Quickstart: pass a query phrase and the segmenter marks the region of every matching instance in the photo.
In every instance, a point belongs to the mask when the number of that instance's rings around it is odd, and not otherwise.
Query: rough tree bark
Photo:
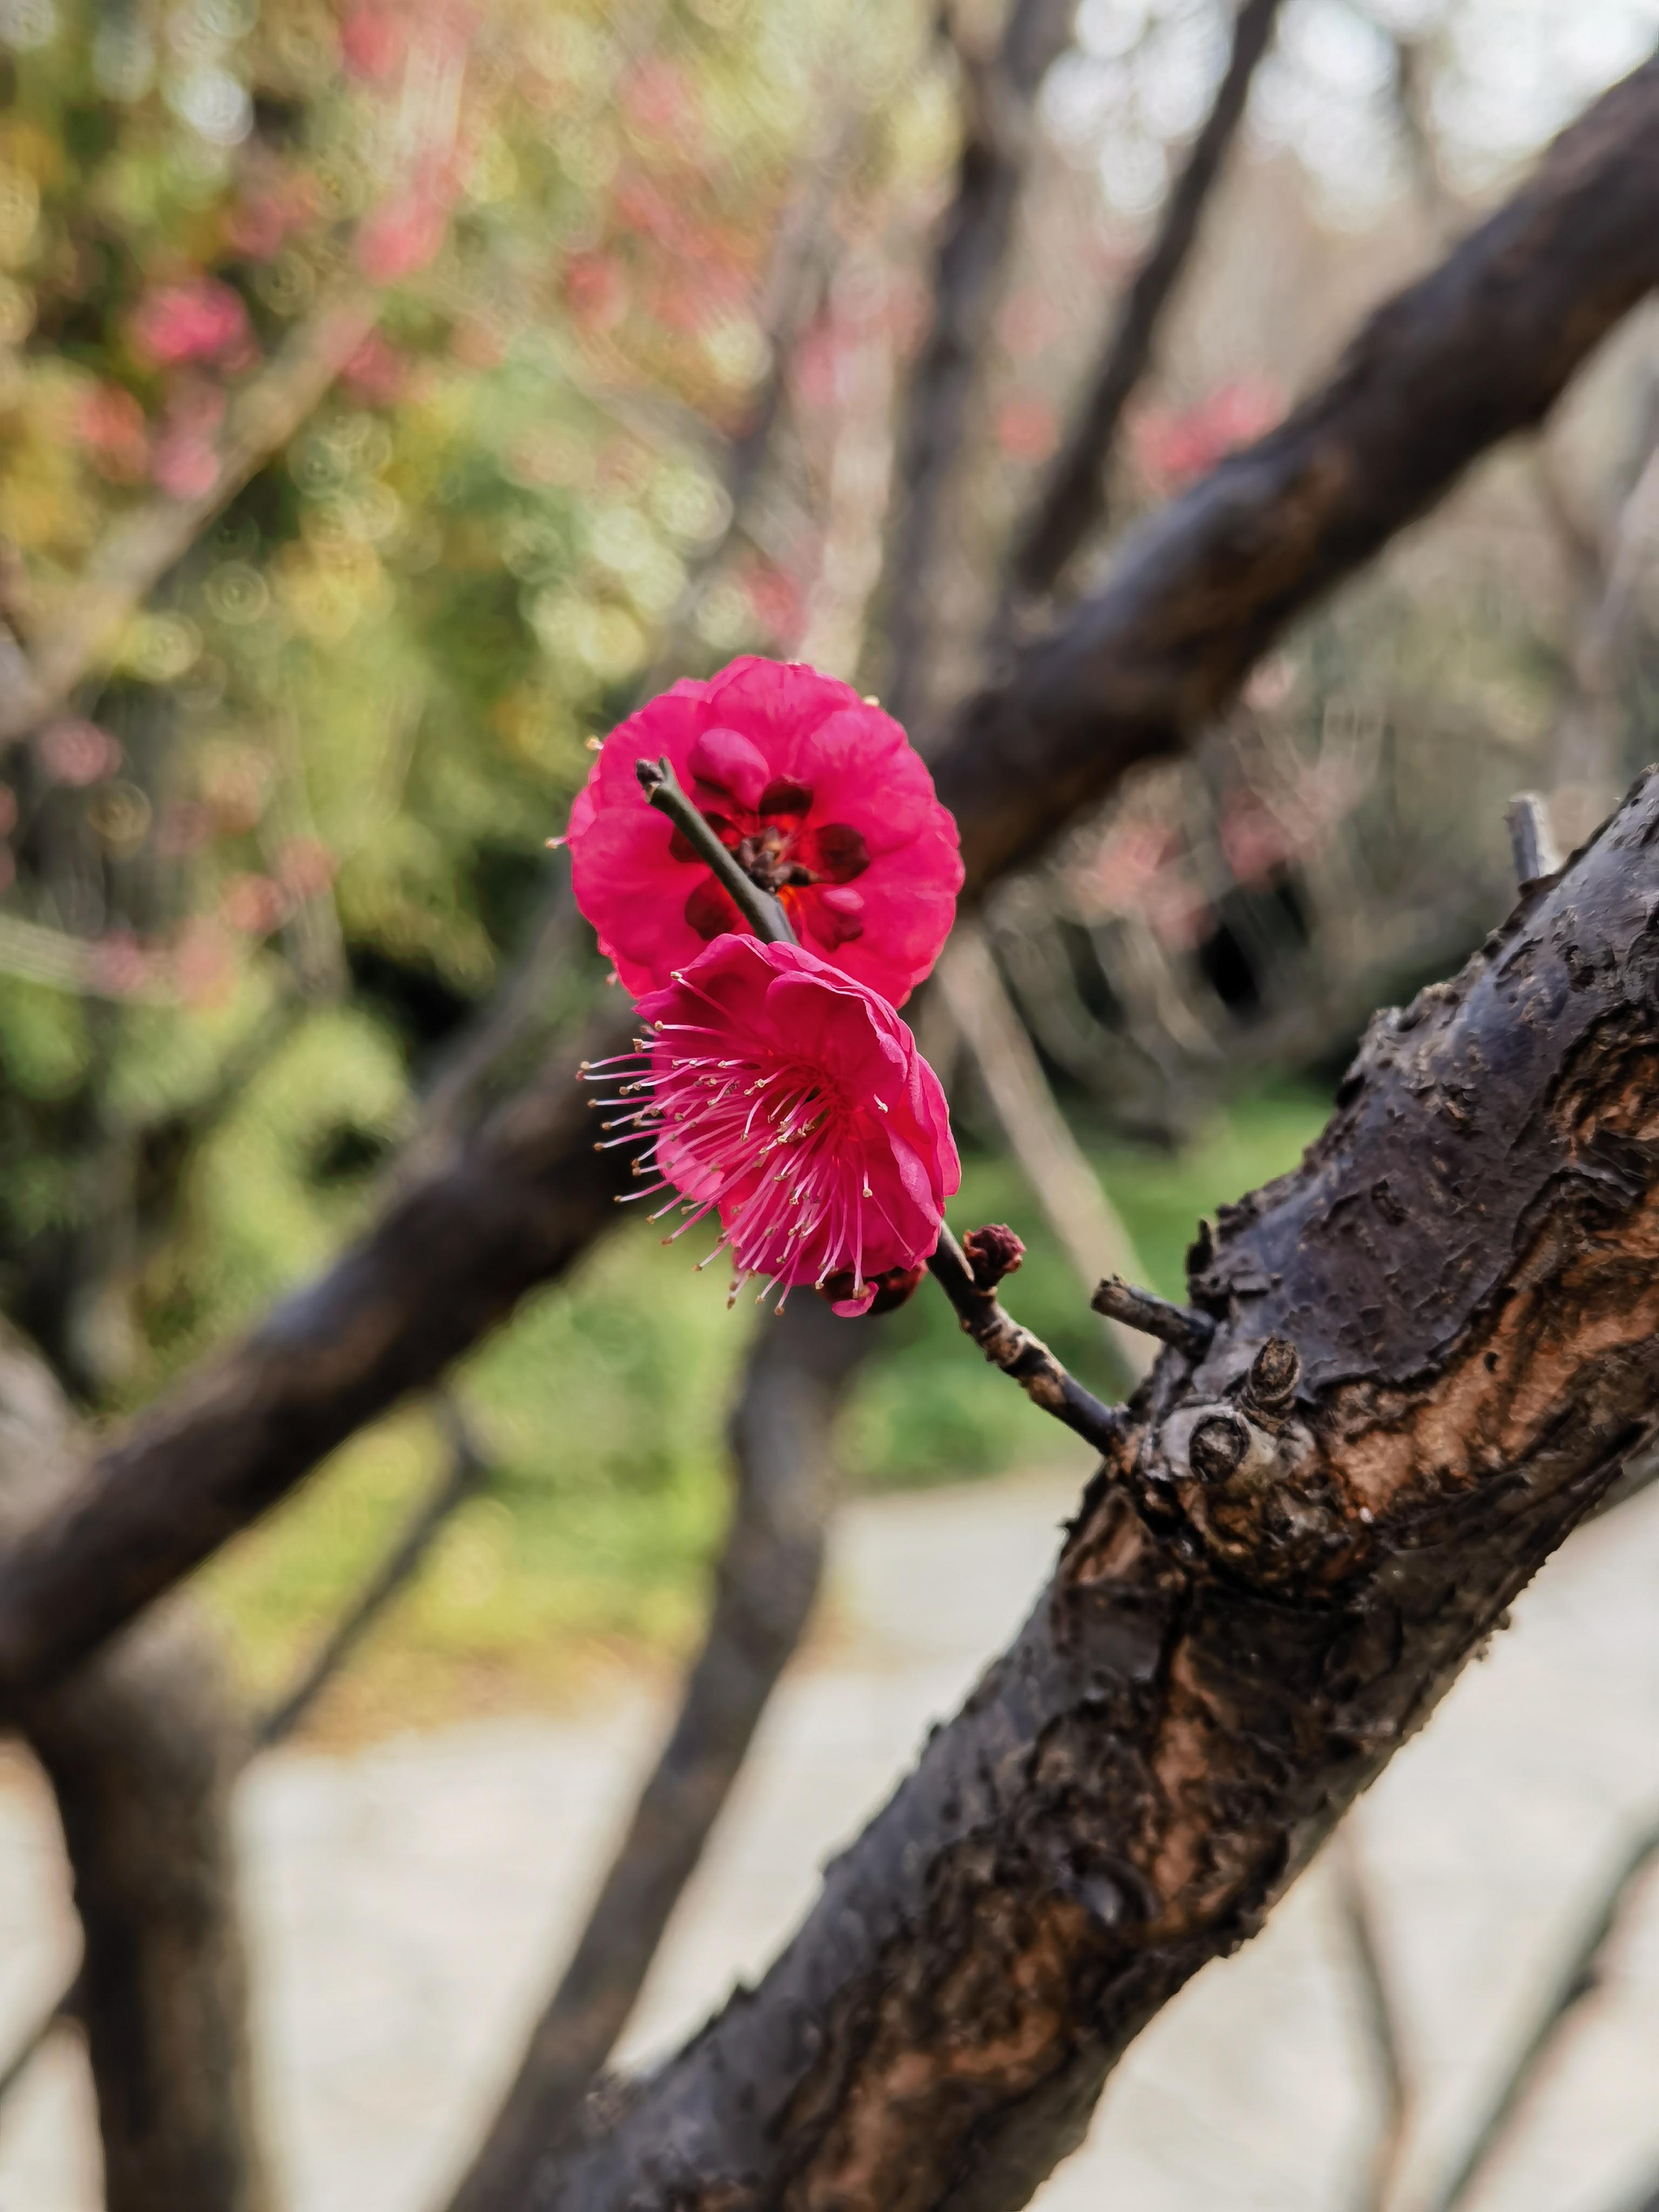
[[[270,2202],[256,2131],[228,1796],[245,1747],[212,1642],[186,1607],[175,1602],[133,1631],[72,1681],[21,1707],[18,1723],[57,1792],[85,1947],[77,1990],[97,2099],[108,2212],[265,2212]],[[7,1532],[74,1478],[81,1456],[70,1414],[45,1363],[8,1330],[0,1334],[0,1532]]]
[[[772,1971],[650,2080],[595,2096],[580,2134],[542,2172],[539,2212],[760,2210],[1009,2212],[1080,2139],[1105,2075],[1132,2038],[1194,1972],[1248,1938],[1349,1803],[1423,1719],[1542,1560],[1595,1503],[1659,1412],[1659,783],[1650,775],[1560,881],[1536,887],[1461,975],[1375,1022],[1323,1134],[1297,1170],[1224,1213],[1190,1255],[1191,1295],[1214,1329],[1201,1356],[1167,1350],[1084,1501],[1030,1622],[860,1840],[827,1870],[821,1899]]]
[[[1066,825],[1135,761],[1169,750],[1218,706],[1285,623],[1427,507],[1493,441],[1537,420],[1618,319],[1659,278],[1659,64],[1648,64],[1608,94],[1559,140],[1532,182],[1437,270],[1372,318],[1331,383],[1260,446],[1231,459],[1126,546],[1112,582],[969,708],[934,769],[941,794],[960,821],[970,899]],[[284,1303],[252,1337],[208,1366],[108,1447],[76,1496],[46,1517],[0,1564],[0,1700],[54,1678],[295,1485],[332,1447],[475,1343],[526,1290],[562,1273],[616,1217],[568,1068],[555,1068],[440,1169],[405,1192],[322,1280]],[[616,1023],[592,1052],[615,1049]]]

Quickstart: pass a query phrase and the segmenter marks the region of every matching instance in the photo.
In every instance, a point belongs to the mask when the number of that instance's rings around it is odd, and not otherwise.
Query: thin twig
[[[451,1456],[445,1472],[407,1519],[392,1547],[301,1670],[289,1691],[254,1723],[252,1746],[256,1752],[275,1747],[292,1735],[372,1626],[420,1570],[437,1538],[460,1505],[483,1488],[491,1471],[453,1401],[445,1396],[434,1409],[451,1441]]]
[[[1190,1359],[1202,1359],[1214,1334],[1214,1322],[1196,1310],[1176,1304],[1150,1291],[1131,1285],[1115,1275],[1098,1281],[1090,1301],[1093,1310],[1114,1319],[1125,1328],[1158,1340],[1179,1350]]]
[[[1505,810],[1504,820],[1510,835],[1516,883],[1522,889],[1558,872],[1562,861],[1553,835],[1546,799],[1538,793],[1524,791],[1512,798]]]
[[[1109,463],[1125,407],[1146,370],[1164,313],[1186,267],[1206,207],[1245,110],[1250,83],[1270,42],[1281,0],[1244,0],[1235,20],[1230,59],[1206,119],[1193,143],[1184,167],[1166,201],[1158,232],[1112,324],[1081,410],[1049,470],[1032,513],[1010,557],[1008,586],[1011,597],[1033,596],[1053,589],[1086,537],[1097,532],[1106,517]]]
[[[1092,1285],[1105,1270],[1135,1275],[1144,1272],[1132,1239],[1056,1103],[1024,1023],[1009,996],[981,930],[972,920],[958,923],[935,972],[935,985],[976,1064],[1010,1148],[1084,1285]],[[1137,1325],[1097,1304],[1115,1358],[1136,1383],[1149,1371],[1152,1360]]]
[[[1413,2101],[1401,2030],[1383,1965],[1369,1890],[1355,1839],[1352,1816],[1334,1840],[1337,1899],[1353,1954],[1361,2018],[1374,2061],[1382,2106],[1381,2124],[1354,2201],[1353,2212],[1384,2212],[1406,2145]]]
[[[994,1287],[982,1287],[954,1234],[945,1226],[928,1267],[957,1314],[964,1332],[979,1346],[988,1359],[1017,1381],[1036,1404],[1074,1431],[1100,1451],[1109,1450],[1122,1432],[1122,1413],[1106,1407],[1073,1378],[1043,1342],[1012,1319],[1000,1304]]]
[[[779,902],[756,883],[681,787],[668,759],[653,762],[641,760],[635,764],[638,781],[649,803],[666,816],[708,866],[758,937],[770,944],[795,944],[794,933]]]
[[[1596,1990],[1604,1954],[1638,1882],[1659,1855],[1659,1825],[1640,1835],[1612,1870],[1590,1909],[1574,1949],[1492,2102],[1440,2191],[1431,2199],[1428,2212],[1453,2212],[1468,2198],[1475,2184],[1512,2130],[1515,2119],[1536,2087],[1545,2063],[1578,2005]]]

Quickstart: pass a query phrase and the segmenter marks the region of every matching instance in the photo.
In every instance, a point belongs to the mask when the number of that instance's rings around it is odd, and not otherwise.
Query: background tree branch
[[[1126,545],[1112,580],[1051,639],[1024,650],[1001,683],[969,704],[935,767],[940,794],[960,821],[970,899],[1074,818],[1133,763],[1167,750],[1224,701],[1283,626],[1425,507],[1498,438],[1536,422],[1609,328],[1659,277],[1659,64],[1649,63],[1605,96],[1559,140],[1532,181],[1440,267],[1372,318],[1331,382],[1260,445],[1234,458]],[[106,1449],[82,1486],[15,1545],[0,1568],[0,1697],[52,1680],[287,1491],[335,1445],[478,1340],[526,1290],[562,1273],[613,1220],[611,1155],[598,1155],[569,1066],[556,1066],[436,1171],[403,1194],[325,1278],[284,1302],[251,1338],[202,1370]],[[629,1027],[620,1017],[586,1048],[594,1059],[626,1043]]]
[[[873,1322],[848,1325],[820,1300],[806,1296],[761,1326],[731,1422],[730,1449],[737,1480],[732,1516],[716,1571],[714,1601],[702,1646],[687,1677],[679,1711],[554,1996],[536,2025],[510,2092],[450,2203],[449,2212],[495,2212],[525,2202],[542,2152],[573,2118],[629,2016],[674,1907],[702,1856],[775,1683],[797,1648],[817,1593],[834,1480],[833,1432],[843,1380],[859,1361]]]
[[[1206,209],[1245,112],[1250,84],[1273,37],[1281,0],[1244,0],[1235,19],[1229,60],[1213,102],[1162,210],[1155,237],[1116,313],[1085,394],[1011,554],[1006,595],[1010,606],[1052,591],[1085,542],[1102,530],[1107,514],[1109,473],[1125,408],[1149,367],[1158,331],[1189,259]]]
[[[265,2212],[272,2202],[256,2124],[229,1796],[246,1742],[211,1639],[187,1607],[175,1603],[147,1620],[70,1683],[21,1707],[19,1723],[56,1792],[84,1938],[79,2005],[96,2094],[108,2212]],[[18,1335],[0,1332],[0,1524],[9,1531],[46,1496],[71,1485],[85,1449],[51,1372]]]

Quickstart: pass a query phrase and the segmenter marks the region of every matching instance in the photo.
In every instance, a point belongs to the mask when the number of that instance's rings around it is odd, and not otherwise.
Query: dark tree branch
[[[1352,1800],[1421,1723],[1533,1573],[1597,1499],[1659,1406],[1659,779],[1649,777],[1553,889],[1531,894],[1460,976],[1374,1023],[1323,1135],[1293,1172],[1229,1210],[1191,1255],[1192,1297],[1218,1323],[1201,1364],[1167,1350],[1073,1522],[1054,1575],[1023,1631],[860,1840],[827,1869],[821,1898],[773,1968],[654,2075],[596,2097],[534,2199],[539,2212],[866,2203],[904,2212],[1013,2212],[1081,2137],[1104,2077],[1132,2039],[1201,1966],[1251,1935]]]
[[[1595,1992],[1603,1958],[1633,1892],[1659,1856],[1659,1826],[1639,1836],[1620,1859],[1594,1900],[1574,1948],[1492,2102],[1440,2191],[1431,2201],[1431,2212],[1454,2212],[1465,2203],[1509,2136],[1539,2081],[1540,2072],[1579,2004]]]
[[[498,2212],[525,2202],[539,2156],[574,2116],[629,2014],[674,1906],[702,1855],[773,1688],[799,1641],[818,1589],[833,1471],[830,1437],[843,1383],[860,1358],[872,1326],[836,1318],[822,1301],[808,1297],[762,1323],[730,1431],[737,1491],[703,1646],[688,1677],[678,1717],[552,2000],[538,2021],[506,2101],[449,2206],[449,2212]]]
[[[1332,382],[1255,449],[1236,456],[1127,545],[1109,586],[966,710],[935,771],[941,796],[958,817],[970,899],[1036,850],[1139,761],[1170,750],[1219,707],[1288,622],[1424,510],[1491,444],[1539,419],[1606,332],[1659,277],[1659,66],[1650,63],[1607,94],[1559,140],[1533,181],[1434,273],[1373,319]],[[252,1337],[210,1364],[106,1449],[85,1483],[0,1561],[0,1699],[57,1675],[291,1488],[325,1453],[407,1392],[426,1387],[532,1288],[561,1275],[615,1218],[611,1198],[626,1186],[618,1153],[592,1155],[590,1121],[568,1066],[556,1066],[437,1169],[403,1193],[326,1276],[283,1303]],[[587,1041],[591,1058],[624,1049],[632,1029],[621,1015]]]
[[[1191,491],[1127,538],[1109,584],[1050,637],[1021,649],[1002,678],[967,705],[933,769],[940,796],[958,817],[970,889],[1033,857],[1062,822],[1097,802],[1130,765],[1170,752],[1232,697],[1249,667],[1286,624],[1446,493],[1474,459],[1503,438],[1537,425],[1600,340],[1659,280],[1659,62],[1649,62],[1607,94],[1557,140],[1530,182],[1428,276],[1384,306],[1360,331],[1332,379],[1257,445],[1231,457]]]
[[[1100,531],[1106,518],[1110,465],[1126,405],[1146,372],[1164,314],[1188,264],[1207,204],[1245,111],[1250,84],[1273,36],[1281,0],[1243,0],[1235,19],[1230,58],[1212,105],[1163,208],[1158,231],[1115,319],[1077,415],[1050,467],[1035,505],[1009,558],[1008,590],[1015,600],[1052,592],[1085,541]]]
[[[960,47],[966,94],[957,183],[937,252],[930,323],[908,384],[896,453],[897,505],[884,562],[882,597],[889,668],[885,688],[890,711],[908,724],[925,704],[938,617],[941,562],[955,518],[969,419],[991,325],[1002,288],[1030,149],[1033,104],[1045,73],[1066,46],[1075,0],[1012,0],[1000,45],[993,58],[980,63]]]
[[[96,2094],[108,2212],[264,2212],[270,2201],[254,2123],[241,1942],[229,1816],[229,1790],[245,1747],[210,1638],[185,1607],[175,1604],[135,1629],[70,1683],[21,1705],[16,1720],[56,1792],[83,1935],[83,1961],[76,1985]],[[19,1337],[0,1333],[0,1530],[9,1532],[46,1495],[70,1486],[82,1451],[68,1408],[45,1364]],[[8,2087],[50,2033],[49,2021],[6,2069]]]

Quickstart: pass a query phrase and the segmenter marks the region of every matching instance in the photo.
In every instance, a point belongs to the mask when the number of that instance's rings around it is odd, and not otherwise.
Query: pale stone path
[[[580,1721],[507,1720],[386,1742],[344,1759],[289,1751],[253,1771],[241,1800],[262,1994],[267,2100],[289,2212],[430,2212],[577,1915],[662,1716],[643,1696]],[[1580,1534],[1516,1608],[1516,1621],[1364,1804],[1360,1831],[1427,2095],[1424,2141],[1408,2176],[1419,2194],[1460,2135],[1577,1923],[1589,1885],[1659,1801],[1659,1490]],[[1020,1615],[1046,1569],[1071,1487],[1034,1480],[863,1503],[842,1517],[834,1566],[836,1633],[784,1687],[713,1851],[672,1930],[629,2045],[635,2057],[671,2045],[717,2001],[734,1973],[755,1973],[811,1894],[817,1863],[858,1826]],[[1205,1972],[1142,2039],[1116,2076],[1089,2142],[1038,2200],[1054,2212],[1346,2212],[1369,2130],[1371,2094],[1328,1870],[1316,1865],[1253,1946]],[[1643,2177],[1659,2176],[1659,1881],[1653,1881],[1541,2106],[1471,2212],[1622,2212]],[[49,1813],[20,1760],[0,1769],[0,2047],[63,1970],[73,1941]],[[0,2123],[0,2212],[91,2212],[97,2201],[83,2083],[74,2051],[61,2047],[40,2066]]]

